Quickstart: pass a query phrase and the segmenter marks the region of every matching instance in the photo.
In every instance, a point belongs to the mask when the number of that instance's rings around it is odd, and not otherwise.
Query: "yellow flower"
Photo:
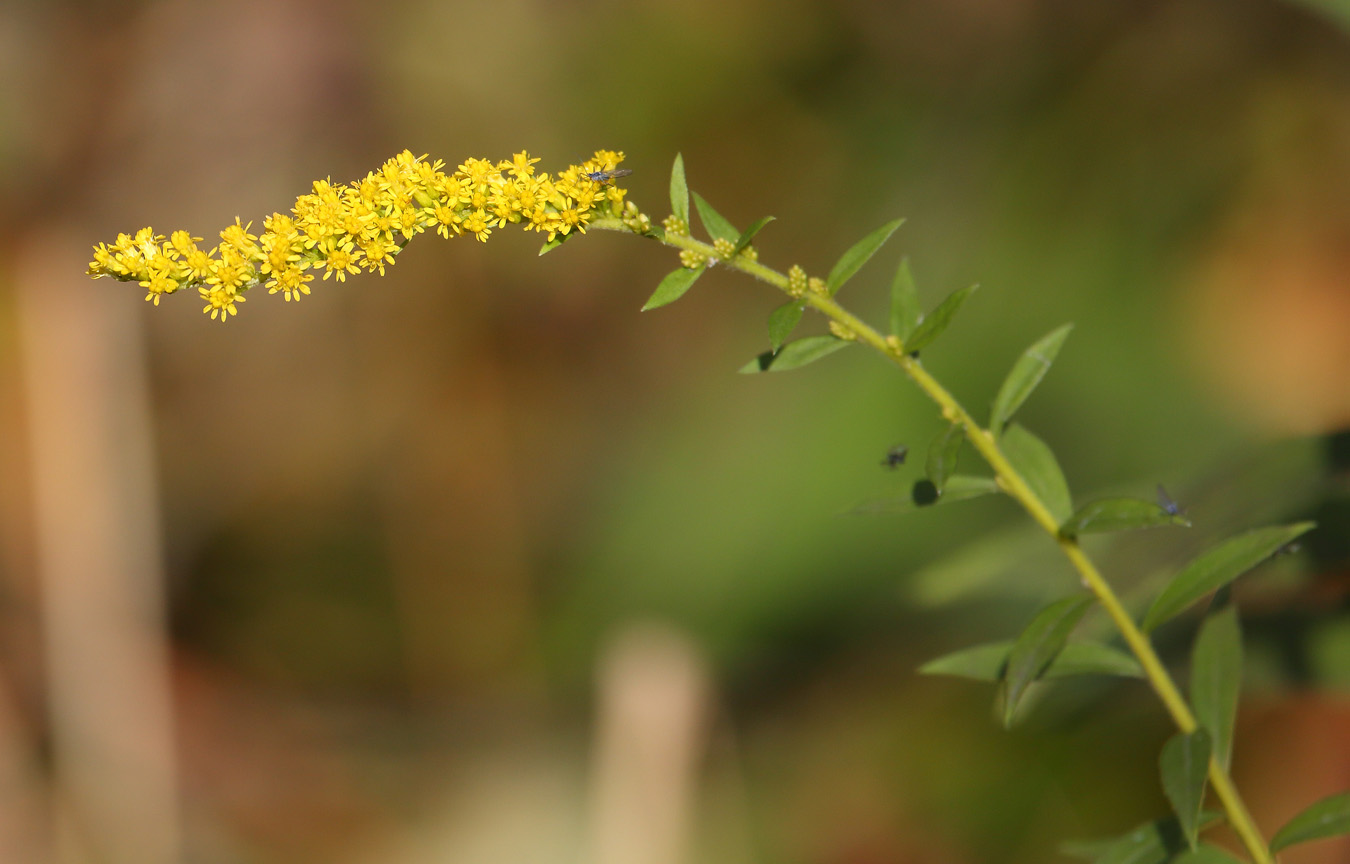
[[[512,161],[508,163],[504,163],[502,167],[508,169],[518,178],[524,178],[533,175],[534,171],[533,165],[541,160],[538,158],[529,158],[526,151],[522,151],[514,155]]]
[[[219,314],[219,319],[222,323],[227,319],[227,315],[233,315],[237,314],[236,304],[244,302],[245,298],[222,286],[208,288],[204,286],[198,289],[201,297],[207,301],[207,305],[203,308],[203,312],[209,313],[213,321]]]
[[[227,227],[220,234],[222,240],[231,247],[238,251],[242,258],[251,258],[257,256],[260,250],[257,241],[257,237],[247,232],[249,225],[239,225],[239,217],[236,217],[235,224]]]
[[[234,293],[246,288],[254,279],[256,272],[248,261],[232,247],[224,246],[220,248],[221,258],[213,262],[210,273],[205,281],[207,284],[216,286]]]
[[[205,251],[198,248],[194,248],[186,254],[183,263],[189,279],[195,281],[204,281],[210,274],[213,261],[211,256],[216,250]]]
[[[181,285],[174,276],[174,267],[172,262],[165,258],[160,258],[150,267],[149,278],[138,283],[147,290],[146,300],[151,301],[157,306],[162,295],[171,294],[180,289]]]
[[[362,265],[369,271],[378,271],[380,275],[384,275],[386,264],[394,264],[394,256],[398,251],[396,247],[385,241],[381,234],[360,243],[364,258]]]
[[[463,225],[464,229],[473,233],[478,240],[482,242],[486,242],[491,233],[486,214],[481,208],[476,210],[465,218]]]
[[[334,275],[337,282],[344,282],[348,273],[356,274],[361,271],[357,263],[357,257],[353,252],[354,241],[349,236],[341,244],[335,239],[329,239],[325,248],[321,249],[322,259],[327,267],[322,279],[327,280],[330,275]]]
[[[301,294],[310,295],[310,290],[307,283],[314,279],[314,275],[303,271],[295,267],[289,267],[277,273],[273,285],[268,293],[274,293],[279,290],[284,291],[286,301],[294,299],[298,301]]]
[[[441,236],[448,239],[452,231],[457,235],[462,233],[462,214],[448,206],[442,205],[437,205],[434,211],[437,224],[437,233]]]
[[[196,243],[204,238],[193,237],[186,231],[180,230],[173,232],[170,238],[171,249],[178,255],[185,257],[194,251],[197,251]]]

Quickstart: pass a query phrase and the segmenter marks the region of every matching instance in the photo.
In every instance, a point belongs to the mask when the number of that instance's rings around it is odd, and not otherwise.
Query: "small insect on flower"
[[[1186,513],[1186,509],[1182,507],[1174,500],[1170,496],[1162,485],[1158,483],[1157,488],[1157,502],[1159,507],[1171,516],[1184,516]]]
[[[616,178],[628,176],[634,172],[630,169],[615,169],[606,171],[583,172],[583,176],[592,181],[598,183],[606,183]]]
[[[885,467],[894,470],[904,464],[906,458],[908,454],[908,448],[903,445],[897,445],[890,448],[880,464]]]

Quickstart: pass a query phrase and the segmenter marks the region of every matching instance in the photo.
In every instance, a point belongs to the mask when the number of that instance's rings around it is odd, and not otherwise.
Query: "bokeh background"
[[[1345,597],[1350,356],[1350,8],[1341,2],[969,0],[939,4],[817,0],[640,2],[12,2],[0,8],[0,860],[22,864],[577,862],[604,864],[947,864],[1051,861],[1061,840],[1118,833],[1166,811],[1153,766],[1168,723],[1140,683],[1090,680],[1045,690],[1011,734],[994,722],[989,687],[915,674],[927,657],[1018,632],[1039,604],[1074,585],[1067,567],[1006,501],[983,500],[903,517],[844,515],[860,501],[902,493],[921,469],[878,464],[893,444],[921,451],[940,425],[933,409],[876,357],[851,349],[791,375],[737,376],[734,370],[767,345],[763,316],[780,301],[764,286],[713,271],[674,307],[637,312],[676,257],[657,244],[596,232],[538,259],[538,237],[504,229],[485,245],[419,238],[386,276],[323,284],[298,305],[256,292],[225,327],[208,320],[190,295],[151,308],[134,286],[84,278],[92,244],[147,225],[211,238],[237,216],[256,225],[322,177],[353,180],[404,147],[451,163],[529,150],[554,171],[603,147],[626,152],[630,197],[659,222],[674,154],[683,152],[692,186],[737,224],[777,215],[756,242],[765,263],[823,274],[847,245],[894,216],[909,220],[841,299],[883,321],[887,282],[905,253],[928,302],[975,281],[984,287],[925,362],[978,413],[1021,348],[1067,319],[1078,327],[1022,418],[1055,448],[1076,491],[1150,495],[1159,481],[1190,507],[1195,529],[1127,536],[1092,547],[1133,602],[1207,543],[1254,524],[1316,516],[1324,528],[1239,589],[1251,645],[1234,770],[1267,833],[1313,799],[1350,787],[1350,626]],[[1350,846],[1329,841],[1288,852],[1287,863],[1345,861]],[[1193,617],[1159,633],[1166,656],[1184,665]]]

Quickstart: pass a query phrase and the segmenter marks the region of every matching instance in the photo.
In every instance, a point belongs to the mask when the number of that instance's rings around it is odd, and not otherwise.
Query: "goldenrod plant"
[[[676,157],[670,183],[671,213],[657,226],[614,181],[627,175],[621,152],[603,151],[554,175],[534,171],[538,160],[522,152],[503,162],[469,159],[448,175],[442,163],[402,152],[359,181],[343,186],[320,180],[287,214],[273,213],[256,237],[237,218],[209,251],[184,230],[161,236],[150,227],[97,246],[88,273],[140,284],[148,301],[196,287],[212,319],[227,320],[255,286],[294,300],[310,293],[316,275],[339,282],[357,273],[384,272],[407,243],[424,232],[488,240],[493,231],[513,224],[547,235],[542,254],[591,228],[641,235],[679,251],[679,266],[662,280],[643,309],[672,304],[713,266],[746,274],[782,290],[787,299],[767,316],[770,349],[745,365],[742,373],[785,372],[855,345],[866,345],[897,367],[933,401],[948,424],[927,449],[923,476],[900,503],[900,509],[937,505],[988,494],[1003,494],[1023,508],[1077,572],[1080,583],[1038,612],[1019,635],[959,651],[925,664],[922,671],[994,682],[1003,723],[1012,725],[1029,687],[1038,682],[1094,673],[1146,679],[1178,731],[1160,750],[1161,786],[1174,812],[1113,839],[1067,845],[1064,851],[1104,864],[1206,864],[1238,860],[1202,836],[1221,822],[1231,827],[1251,864],[1270,864],[1286,846],[1350,831],[1350,793],[1312,804],[1266,841],[1229,775],[1242,670],[1242,634],[1237,610],[1231,602],[1212,603],[1203,618],[1191,654],[1188,689],[1184,691],[1153,647],[1152,631],[1213,595],[1226,600],[1231,583],[1315,528],[1310,522],[1259,528],[1225,540],[1194,559],[1168,580],[1139,619],[1131,612],[1079,543],[1083,534],[1190,525],[1184,511],[1160,487],[1157,501],[1109,497],[1077,503],[1050,447],[1013,418],[1050,369],[1071,331],[1067,324],[1036,340],[1015,362],[981,423],[925,368],[920,355],[934,345],[974,292],[973,286],[955,292],[925,313],[907,263],[902,260],[890,284],[890,316],[884,330],[871,326],[839,304],[837,294],[901,226],[901,219],[885,224],[847,250],[825,277],[811,276],[798,264],[781,271],[760,263],[753,241],[772,216],[738,230],[703,198],[689,191],[681,157]],[[1124,646],[1072,637],[1079,622],[1094,609],[1106,614]],[[808,308],[828,319],[829,334],[788,340]],[[955,471],[967,443],[989,470],[971,475]],[[696,239],[692,231],[691,200],[707,239]]]

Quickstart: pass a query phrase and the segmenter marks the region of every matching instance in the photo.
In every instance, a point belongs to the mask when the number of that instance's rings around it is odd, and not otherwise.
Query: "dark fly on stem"
[[[897,468],[904,464],[906,458],[908,453],[908,448],[903,445],[897,445],[890,448],[880,464],[892,470]]]

